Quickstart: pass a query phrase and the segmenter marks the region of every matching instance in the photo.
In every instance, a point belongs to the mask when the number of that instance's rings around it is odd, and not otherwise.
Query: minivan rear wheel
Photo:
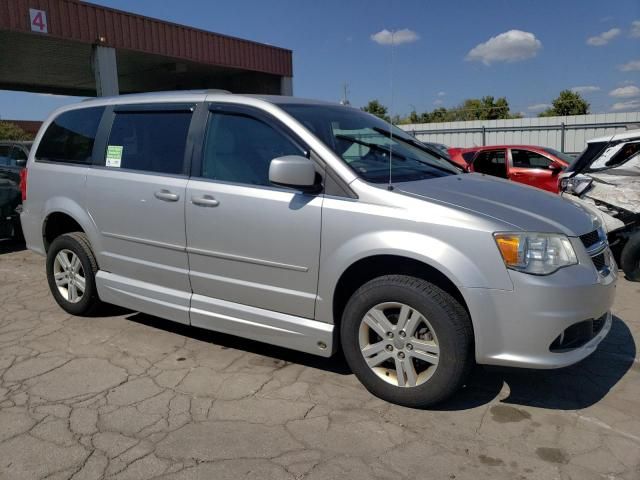
[[[71,314],[80,316],[89,314],[101,304],[97,292],[95,277],[98,269],[96,260],[87,237],[83,232],[74,232],[61,235],[54,239],[48,250],[46,266],[48,283],[53,296],[57,303],[66,311]]]
[[[425,280],[403,275],[387,275],[370,281],[358,289],[349,300],[343,314],[341,328],[341,341],[344,354],[353,372],[371,393],[384,400],[409,407],[420,408],[431,406],[444,400],[460,388],[473,361],[473,336],[471,324],[467,311],[456,299],[446,292]]]

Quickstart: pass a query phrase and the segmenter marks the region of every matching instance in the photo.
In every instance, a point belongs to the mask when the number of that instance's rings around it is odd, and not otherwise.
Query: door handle
[[[214,198],[213,196],[209,195],[204,195],[202,196],[194,196],[190,199],[194,205],[206,207],[215,207],[219,205],[219,201]]]
[[[154,192],[154,195],[157,199],[165,201],[174,202],[178,201],[180,197],[179,196],[178,194],[173,193],[166,189],[161,189],[161,190]]]

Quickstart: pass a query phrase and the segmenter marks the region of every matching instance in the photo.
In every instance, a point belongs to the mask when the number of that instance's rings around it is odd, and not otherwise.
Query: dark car
[[[543,189],[558,194],[558,174],[566,168],[574,158],[550,148],[530,145],[496,145],[461,149],[457,148],[448,149],[452,160],[466,170],[496,176]]]
[[[0,140],[0,238],[15,237],[21,237],[21,232],[19,214],[19,208],[22,202],[22,186],[24,182],[25,168],[30,148],[32,142],[8,141],[4,141]]]

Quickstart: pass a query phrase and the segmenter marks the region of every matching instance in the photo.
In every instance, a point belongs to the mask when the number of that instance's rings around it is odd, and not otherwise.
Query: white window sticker
[[[46,13],[45,11],[30,8],[29,10],[31,27],[31,31],[42,33],[48,33],[48,29]]]
[[[115,145],[107,145],[106,162],[106,167],[111,167],[120,168],[123,151],[123,146]]]

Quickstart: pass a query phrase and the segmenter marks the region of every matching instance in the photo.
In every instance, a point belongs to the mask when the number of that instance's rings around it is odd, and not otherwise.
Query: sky
[[[361,106],[375,98],[398,114],[456,106],[465,99],[492,95],[496,97],[506,96],[513,111],[532,117],[546,108],[562,89],[577,89],[590,103],[592,113],[619,111],[640,111],[640,0],[484,0],[480,1],[434,0],[200,0],[165,1],[153,0],[97,0],[93,3],[286,48],[293,50],[294,71],[293,88],[296,96],[339,101],[347,83],[347,97],[354,106]],[[43,119],[53,109],[78,98],[0,91],[0,119]]]

